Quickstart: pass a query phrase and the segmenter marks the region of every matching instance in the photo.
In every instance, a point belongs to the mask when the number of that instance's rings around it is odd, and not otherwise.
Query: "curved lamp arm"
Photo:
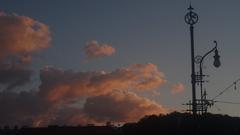
[[[214,63],[213,63],[216,68],[217,66],[217,68],[221,65],[220,61],[220,57],[218,53],[217,46],[217,41],[214,41],[215,45],[213,48],[204,55],[203,56],[200,61],[200,66],[199,64],[200,68],[200,77],[201,75],[200,79],[201,78],[200,82],[201,94],[201,101],[203,99],[202,86],[203,88],[202,83],[202,74],[203,76],[202,69],[202,65],[204,58],[214,51],[215,51],[214,59]]]
[[[217,46],[218,45],[216,40],[215,42],[214,40],[215,46],[214,48],[213,48],[208,52],[204,55],[203,56],[200,61],[200,69],[201,71],[203,61],[206,56],[207,56],[214,51],[215,51],[214,59],[214,63],[213,63],[216,68],[220,67],[221,63],[220,62],[220,57],[218,53]]]
[[[202,65],[202,63],[205,57],[215,50],[216,52],[217,48],[217,41],[214,41],[215,45],[215,47],[213,48],[208,52],[204,55],[203,56],[200,61],[200,68]],[[219,57],[220,57],[220,56],[219,55]]]

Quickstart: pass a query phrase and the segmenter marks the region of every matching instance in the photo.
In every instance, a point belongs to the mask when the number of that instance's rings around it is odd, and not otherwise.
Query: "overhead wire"
[[[224,89],[218,94],[213,98],[211,99],[214,100],[225,93],[226,91],[230,90],[231,87],[234,87],[235,91],[237,89],[236,85],[238,81],[239,83],[240,79],[240,78],[238,79],[231,84],[227,87]]]
[[[223,111],[215,104],[214,106],[217,110],[218,111]]]
[[[213,101],[215,102],[228,104],[240,104],[240,102],[236,102],[224,101]]]

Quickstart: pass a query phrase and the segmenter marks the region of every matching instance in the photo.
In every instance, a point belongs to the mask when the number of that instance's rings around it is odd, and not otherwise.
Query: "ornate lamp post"
[[[192,91],[192,111],[193,115],[196,115],[197,113],[196,95],[196,79],[195,68],[195,64],[194,60],[195,62],[194,47],[194,23],[195,25],[198,21],[198,16],[194,11],[193,13],[193,9],[191,5],[190,5],[188,9],[189,11],[185,16],[185,21],[189,26],[190,24],[190,32],[191,48],[191,71],[192,69],[191,75]]]
[[[194,49],[194,26],[198,21],[198,16],[193,10],[192,6],[190,5],[188,9],[189,12],[185,15],[185,21],[189,26],[190,24],[190,32],[191,50],[191,74],[192,92],[192,102],[191,102],[187,105],[192,105],[192,107],[190,110],[193,114],[194,116],[201,113],[202,114],[207,111],[207,107],[211,105],[210,100],[207,100],[206,97],[206,92],[203,93],[203,77],[206,75],[203,75],[202,68],[204,58],[214,51],[215,52],[214,59],[214,63],[213,63],[215,67],[219,67],[221,65],[220,61],[220,57],[218,53],[217,46],[217,41],[214,41],[215,45],[216,46],[202,56],[196,56],[195,58]],[[200,83],[201,97],[200,99],[196,99],[196,83]],[[195,63],[198,64],[199,64],[200,74],[201,75],[196,75],[195,68]]]

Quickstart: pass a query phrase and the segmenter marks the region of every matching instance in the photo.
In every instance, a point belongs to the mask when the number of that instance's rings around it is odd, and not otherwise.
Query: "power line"
[[[224,101],[213,101],[215,102],[228,104],[240,104],[240,102],[236,102]]]
[[[236,89],[236,85],[238,81],[239,83],[240,79],[240,78],[238,79],[231,84],[220,92],[220,93],[213,98],[211,99],[214,100],[226,92],[226,91],[230,90],[230,88],[234,86],[234,89]]]
[[[236,80],[227,87],[224,89],[218,94],[213,98],[212,99],[213,102],[218,103],[231,104],[240,105],[240,102],[236,102],[226,101],[222,101],[214,100],[217,98],[222,95],[229,90],[230,90],[230,88],[234,87],[235,91],[237,88],[236,84],[237,86],[237,82],[239,82],[240,80],[240,78]]]
[[[219,111],[223,111],[215,104],[214,107]]]

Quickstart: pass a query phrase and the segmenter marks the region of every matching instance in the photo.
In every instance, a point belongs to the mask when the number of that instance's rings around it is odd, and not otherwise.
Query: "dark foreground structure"
[[[188,135],[214,135],[219,134],[219,135],[223,134],[228,135],[240,135],[240,118],[236,117],[231,117],[226,115],[208,114],[201,116],[194,117],[191,114],[175,112],[167,115],[161,115],[157,116],[155,115],[143,117],[139,122],[135,123],[127,123],[121,127],[107,126],[88,126],[68,127],[52,126],[40,128],[32,128],[10,129],[6,128],[0,130],[0,135],[136,135],[140,134],[147,135],[168,135],[172,134],[181,135],[179,134]]]

